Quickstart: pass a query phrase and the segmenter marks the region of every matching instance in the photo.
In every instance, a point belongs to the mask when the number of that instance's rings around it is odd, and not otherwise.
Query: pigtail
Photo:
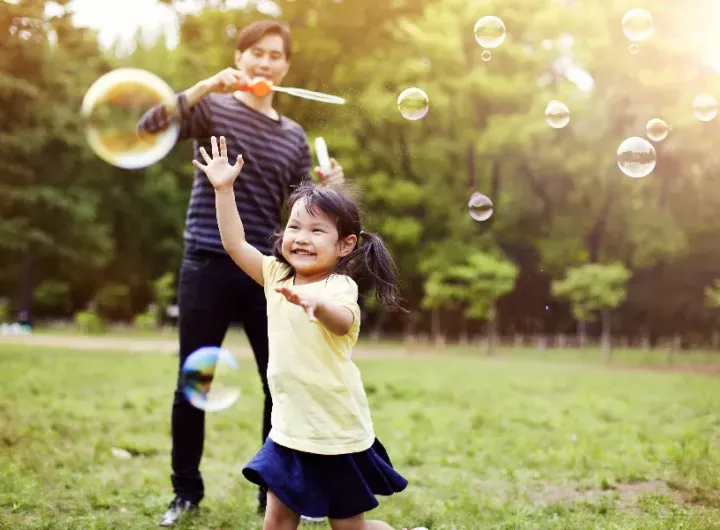
[[[388,309],[397,309],[404,312],[409,312],[403,305],[396,277],[397,269],[393,259],[380,236],[362,230],[357,247],[341,263],[341,269],[345,269],[354,276],[369,276],[369,280],[375,288],[378,301]]]

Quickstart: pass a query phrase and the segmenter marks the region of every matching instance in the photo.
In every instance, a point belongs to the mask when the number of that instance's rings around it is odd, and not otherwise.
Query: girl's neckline
[[[324,278],[315,281],[299,284],[296,283],[296,276],[294,276],[288,280],[291,282],[292,287],[302,287],[307,286],[314,285],[325,282],[334,274],[332,273],[330,274]]]

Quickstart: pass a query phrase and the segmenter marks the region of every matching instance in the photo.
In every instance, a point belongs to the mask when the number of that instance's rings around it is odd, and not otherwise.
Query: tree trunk
[[[611,332],[611,315],[609,310],[603,310],[602,313],[602,347],[604,358],[606,363],[610,363],[612,355]]]
[[[676,332],[671,339],[670,344],[668,350],[668,364],[674,364],[675,358],[675,353],[681,348],[682,342],[682,337]]]
[[[445,343],[445,338],[442,332],[441,325],[441,316],[439,308],[435,308],[432,312],[431,318],[433,319],[431,324],[432,328],[433,339],[437,348],[442,348]]]
[[[491,304],[488,313],[488,320],[487,324],[488,334],[488,339],[486,352],[488,356],[494,355],[497,339],[497,334],[496,311],[495,302],[491,302]]]
[[[22,268],[20,272],[20,281],[18,285],[18,302],[17,306],[18,310],[15,321],[22,325],[32,326],[31,308],[33,299],[34,283],[33,270],[33,257],[31,251],[27,250],[23,257],[22,264]]]
[[[522,348],[524,345],[524,339],[523,334],[517,332],[514,336],[513,344],[514,348]]]
[[[584,320],[578,320],[577,325],[577,336],[578,340],[579,348],[584,349],[587,343],[587,322]]]
[[[641,339],[641,347],[645,350],[650,350],[651,348],[651,343],[650,336],[647,330],[643,330],[642,336]]]
[[[386,311],[380,310],[375,323],[372,328],[370,335],[371,342],[375,343],[379,342],[382,336],[382,329],[386,319],[387,315]]]

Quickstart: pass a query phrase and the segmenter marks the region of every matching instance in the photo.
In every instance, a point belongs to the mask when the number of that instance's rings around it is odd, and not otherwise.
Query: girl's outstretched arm
[[[296,292],[293,288],[287,287],[278,287],[275,290],[283,295],[290,302],[300,306],[305,310],[308,316],[311,321],[318,321],[329,331],[334,334],[341,336],[350,332],[354,319],[353,312],[347,307],[338,303],[325,300],[309,295]]]
[[[261,252],[246,241],[244,228],[236,205],[233,184],[243,166],[243,160],[241,155],[237,156],[236,163],[232,166],[228,163],[226,142],[224,137],[220,137],[220,150],[214,135],[211,139],[212,151],[212,159],[202,146],[199,151],[208,165],[204,165],[193,159],[193,164],[205,173],[215,189],[217,219],[223,246],[235,263],[260,285],[264,285],[262,269],[263,256]]]

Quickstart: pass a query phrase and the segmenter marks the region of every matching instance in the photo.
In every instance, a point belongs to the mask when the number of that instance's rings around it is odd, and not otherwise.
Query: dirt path
[[[59,348],[67,348],[81,350],[117,350],[141,353],[160,353],[175,354],[178,350],[178,339],[142,337],[94,336],[70,335],[59,334],[55,335],[42,333],[42,334],[0,336],[0,349],[3,344],[23,345],[36,347]],[[359,347],[354,350],[353,355],[363,357],[377,357],[400,356],[406,355],[405,350],[401,348],[367,348]],[[240,357],[250,357],[252,353],[250,348],[245,344],[238,344],[231,340],[225,345]]]

